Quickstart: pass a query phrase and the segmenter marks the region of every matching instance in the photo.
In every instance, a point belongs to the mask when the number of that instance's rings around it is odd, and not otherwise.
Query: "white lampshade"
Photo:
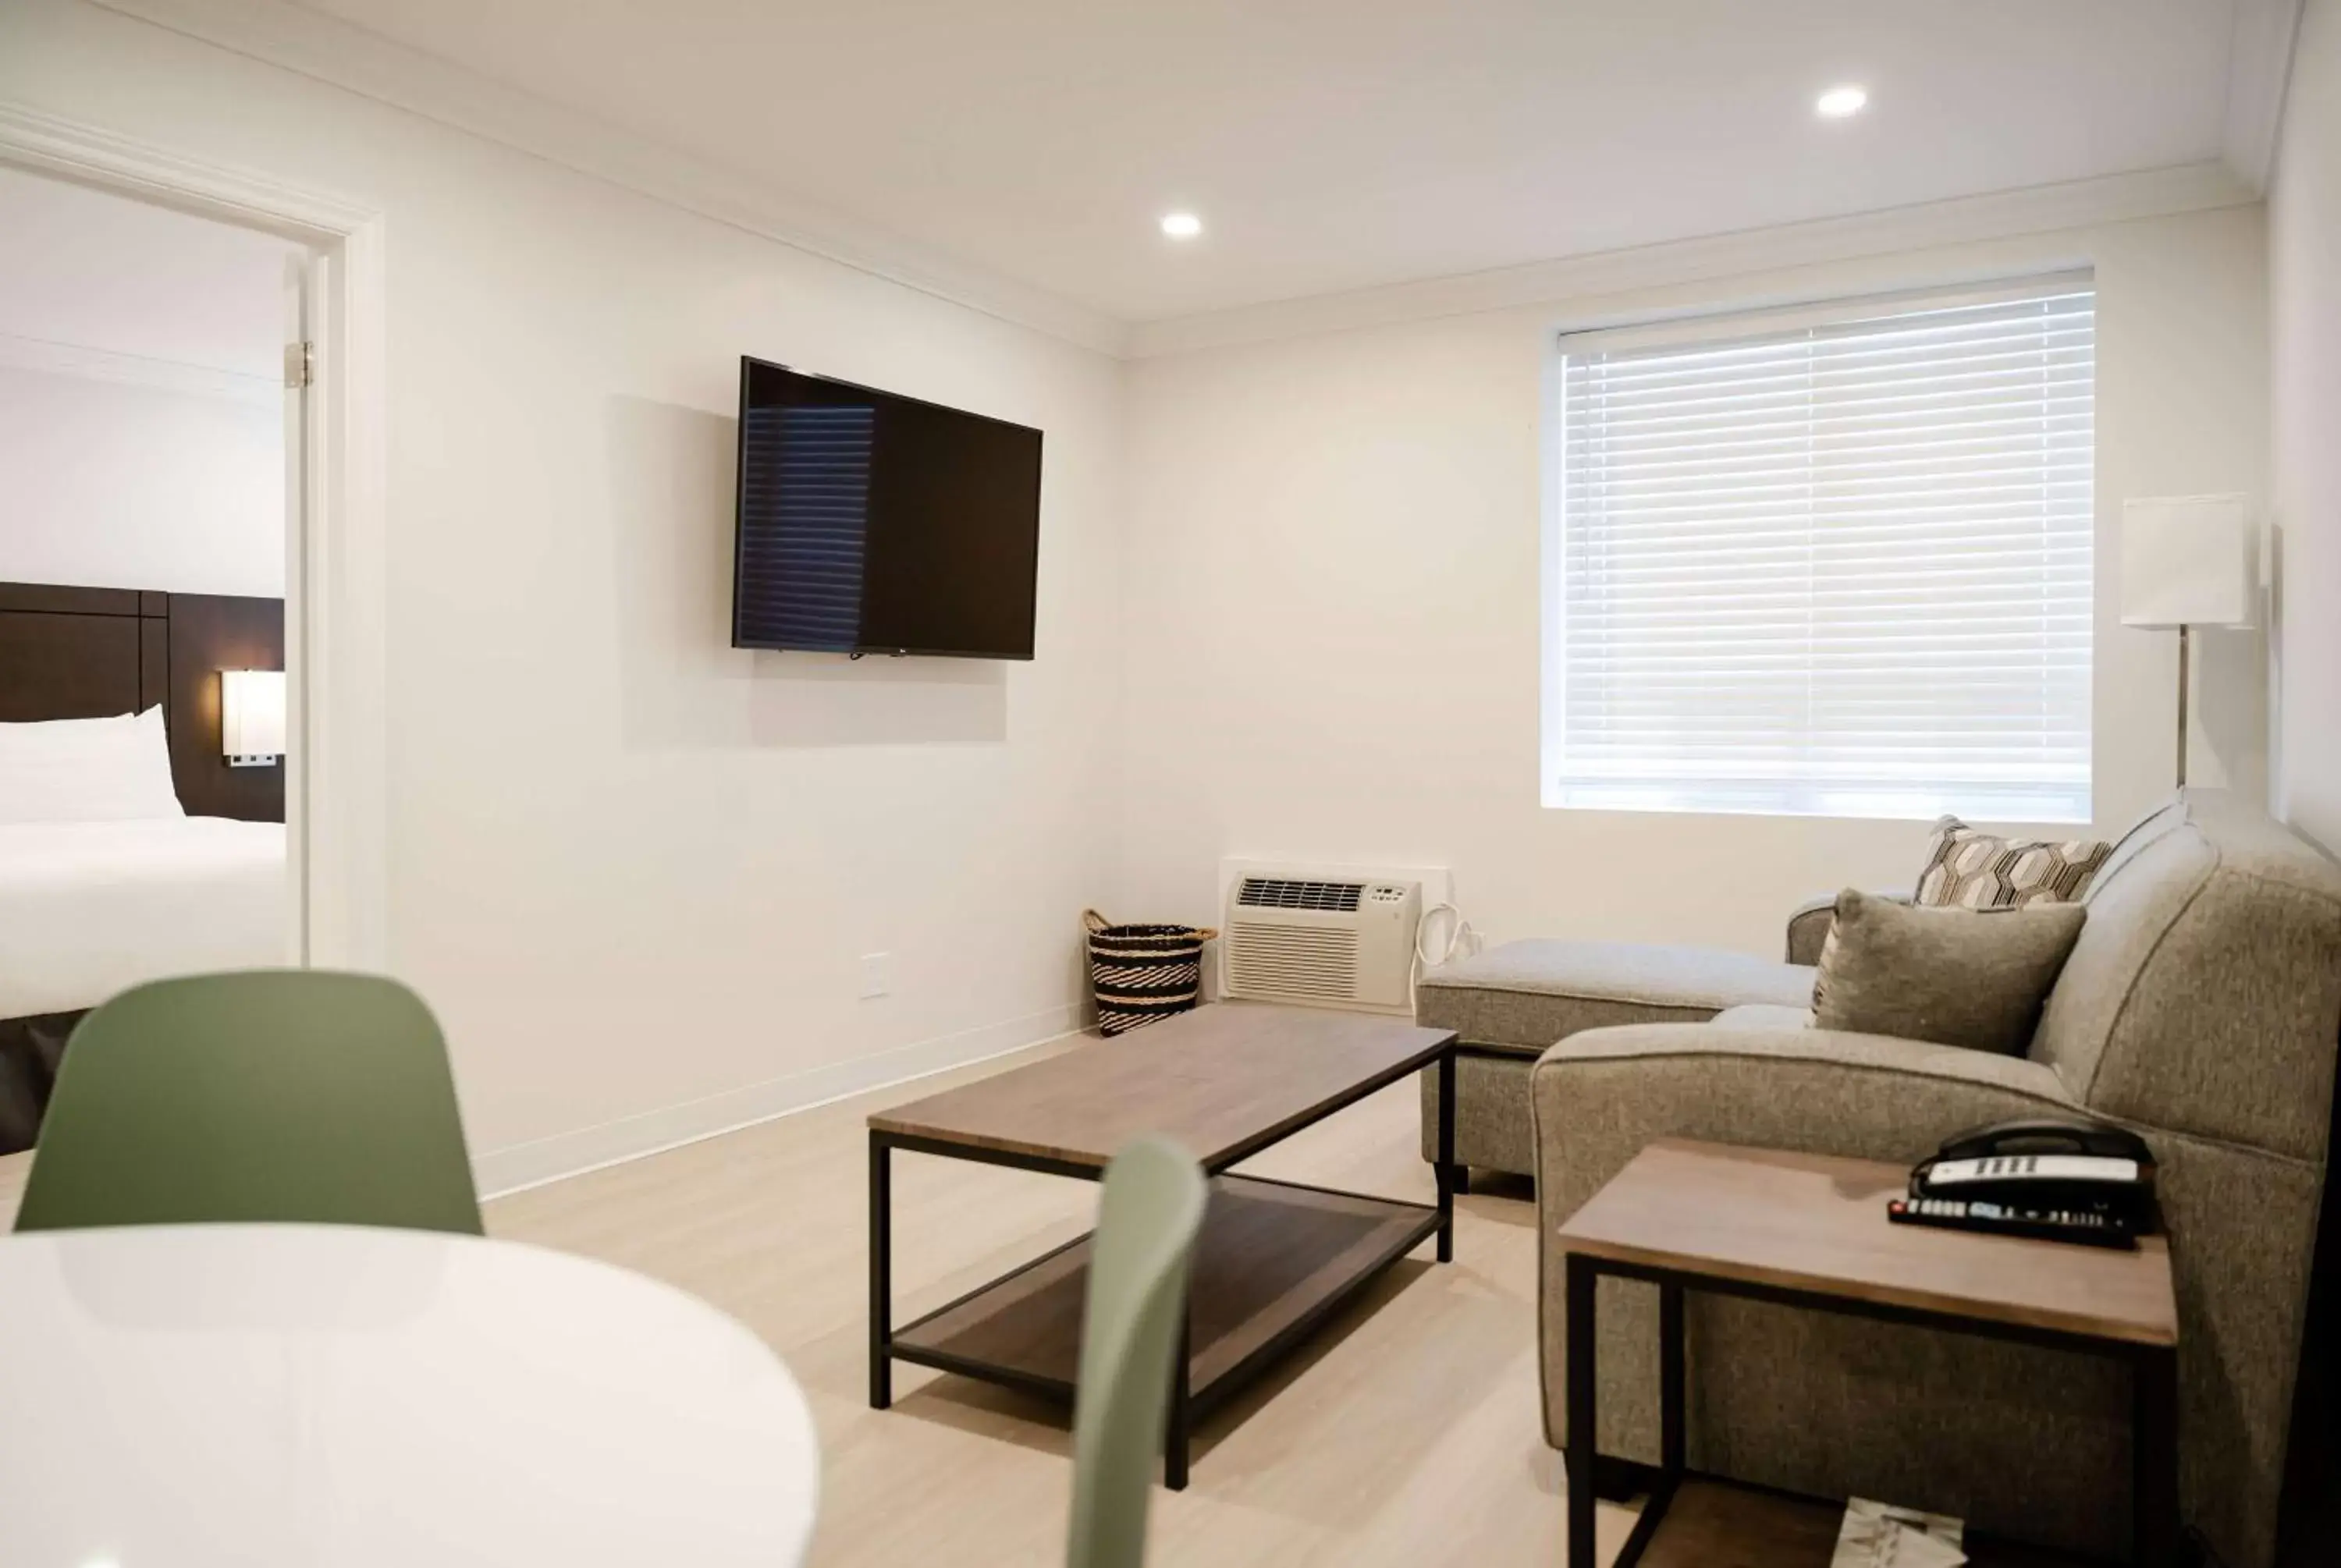
[[[2258,551],[2248,497],[2239,494],[2132,500],[2124,504],[2121,573],[2121,621],[2129,627],[2251,626],[2258,577]]]
[[[284,754],[286,731],[285,675],[282,670],[226,670],[221,671],[223,754],[231,759],[273,758]]]

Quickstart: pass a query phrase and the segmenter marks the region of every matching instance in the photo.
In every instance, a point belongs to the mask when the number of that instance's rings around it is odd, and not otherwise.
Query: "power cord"
[[[1481,938],[1454,903],[1442,901],[1426,908],[1419,919],[1410,975],[1410,1005],[1413,1003],[1416,987],[1425,969],[1439,967],[1459,956],[1476,956],[1481,949]],[[1443,914],[1449,918],[1445,939],[1435,955],[1426,949],[1425,938],[1430,934],[1435,920]]]

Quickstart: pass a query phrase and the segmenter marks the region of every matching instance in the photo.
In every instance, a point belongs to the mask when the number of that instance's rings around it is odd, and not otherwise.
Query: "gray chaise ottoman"
[[[1808,966],[1765,960],[1733,951],[1691,947],[1533,939],[1512,942],[1426,974],[1416,988],[1418,1022],[1459,1032],[1455,1157],[1466,1166],[1532,1176],[1537,1165],[1530,1123],[1529,1073],[1537,1058],[1556,1041],[1588,1029],[1624,1024],[1706,1021],[1737,1007],[1803,1011],[1810,1006],[1814,970]],[[1436,1075],[1422,1074],[1424,1156],[1434,1158],[1439,1099]]]

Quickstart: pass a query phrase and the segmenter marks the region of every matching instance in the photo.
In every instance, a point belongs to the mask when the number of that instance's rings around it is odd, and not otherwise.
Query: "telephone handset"
[[[2130,1130],[2107,1124],[2056,1118],[2033,1118],[1999,1122],[1953,1137],[1941,1145],[1937,1159],[1968,1159],[1998,1156],[2061,1155],[2127,1159],[2151,1165],[2152,1156],[2143,1139]]]
[[[2042,1118],[1999,1123],[1953,1137],[1911,1171],[1908,1197],[1889,1204],[1888,1218],[1899,1223],[1941,1226],[2127,1246],[2154,1225],[2154,1160],[2147,1145],[2134,1132],[2104,1124]]]

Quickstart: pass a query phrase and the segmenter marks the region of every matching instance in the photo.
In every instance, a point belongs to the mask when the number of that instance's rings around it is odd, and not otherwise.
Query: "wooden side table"
[[[1566,1384],[1569,1563],[1576,1568],[1595,1564],[1596,1283],[1604,1275],[1649,1282],[1659,1289],[1660,1468],[1648,1502],[1615,1564],[1717,1562],[1719,1543],[1768,1543],[1776,1548],[1745,1561],[1827,1563],[1843,1503],[1794,1498],[1689,1471],[1685,1458],[1683,1296],[1693,1289],[2105,1355],[2128,1365],[2133,1381],[2133,1560],[2159,1568],[2177,1561],[2180,1543],[2175,1434],[2177,1316],[2167,1238],[2147,1236],[2134,1252],[1888,1224],[1884,1204],[1907,1187],[1907,1172],[1894,1165],[1664,1139],[1645,1149],[1558,1229],[1566,1257]],[[2022,1546],[1972,1539],[1966,1550],[1978,1568],[2061,1561]]]

